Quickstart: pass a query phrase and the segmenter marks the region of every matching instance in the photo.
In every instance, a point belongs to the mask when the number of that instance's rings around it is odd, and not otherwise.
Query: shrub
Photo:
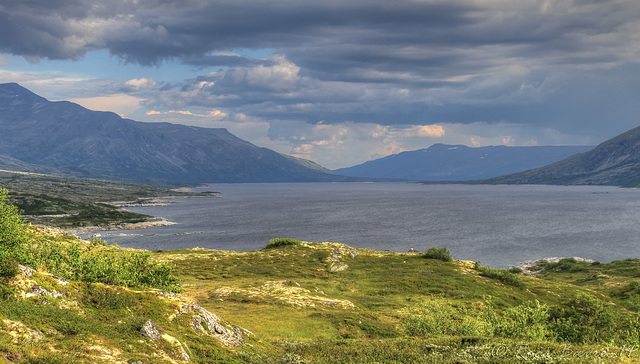
[[[523,270],[521,268],[517,267],[512,267],[508,269],[509,272],[514,274],[518,274],[523,273]]]
[[[423,302],[419,307],[415,308],[405,315],[402,320],[405,332],[409,335],[422,337],[459,335],[466,336],[483,336],[491,333],[491,323],[484,321],[485,315],[480,315],[473,309],[465,305],[455,304],[444,298],[435,298]]]
[[[553,322],[553,328],[559,340],[575,343],[593,343],[606,342],[612,340],[616,336],[617,324],[620,320],[619,314],[611,307],[606,303],[588,294],[581,293],[561,307],[555,307],[550,313],[550,317]]]
[[[5,203],[9,192],[5,189],[0,189],[0,257],[7,257],[13,255],[13,249],[27,241],[29,237],[28,232],[29,224],[21,218],[18,208],[13,205],[9,205]]]
[[[574,273],[579,272],[585,270],[584,266],[587,263],[581,264],[576,259],[572,258],[564,258],[559,261],[555,263],[550,263],[545,267],[545,271],[552,271],[552,270],[565,272]]]
[[[476,262],[475,265],[475,269],[480,272],[480,274],[489,278],[496,279],[500,281],[505,284],[513,286],[522,289],[526,288],[524,284],[519,277],[505,269],[495,269],[488,267],[484,267]]]
[[[115,289],[107,286],[103,287],[97,285],[89,284],[85,290],[82,299],[83,303],[91,304],[100,309],[125,309],[137,305],[139,303],[132,294],[122,289]]]
[[[28,223],[22,220],[17,207],[5,203],[8,193],[6,189],[0,189],[0,277],[13,277],[19,273],[17,266],[18,262],[39,270],[44,270],[72,280],[87,282],[96,282],[133,287],[152,287],[179,292],[181,288],[179,280],[173,276],[173,269],[164,263],[154,263],[150,261],[150,252],[118,252],[107,246],[104,241],[95,237],[91,239],[91,244],[87,245],[78,240],[67,241],[43,236],[31,236]]]
[[[89,240],[92,245],[99,246],[105,246],[109,244],[104,240],[96,236],[91,236]]]
[[[449,262],[453,260],[447,247],[443,246],[444,247],[437,249],[439,248],[433,247],[431,248],[424,253],[423,252],[422,257],[429,259],[434,259],[441,260],[447,262]]]
[[[108,247],[92,245],[86,245],[78,241],[67,242],[51,240],[34,239],[34,244],[25,245],[17,252],[18,260],[24,264],[39,270],[44,270],[68,279],[85,282],[94,282],[140,288],[150,287],[179,292],[181,288],[179,280],[173,276],[173,269],[165,263],[155,263],[150,260],[150,252],[130,251],[120,252]]]
[[[20,273],[20,271],[18,267],[18,262],[13,259],[4,259],[0,258],[0,278],[12,278],[14,277]]]
[[[494,333],[498,336],[513,338],[527,339],[531,340],[540,341],[544,340],[552,336],[552,332],[549,326],[549,310],[547,306],[539,303],[537,299],[533,305],[522,304],[518,306],[508,309],[500,320]]]
[[[301,244],[301,241],[295,239],[289,238],[273,238],[275,239],[271,239],[269,243],[265,246],[265,249],[269,249],[284,246]]]

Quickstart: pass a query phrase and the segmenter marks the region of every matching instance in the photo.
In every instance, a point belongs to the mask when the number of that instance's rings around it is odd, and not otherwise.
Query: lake
[[[523,261],[555,256],[564,257],[578,256],[606,262],[640,256],[640,190],[595,186],[426,185],[407,183],[275,183],[271,184],[216,184],[206,189],[221,192],[223,197],[182,199],[169,206],[128,208],[135,212],[164,217],[178,225],[129,231],[99,232],[104,240],[121,246],[152,250],[197,247],[212,249],[244,251],[262,249],[271,238],[284,237],[315,242],[327,241],[344,243],[355,247],[405,252],[412,248],[423,251],[431,247],[447,246],[454,258],[478,261],[491,267],[504,268]]]

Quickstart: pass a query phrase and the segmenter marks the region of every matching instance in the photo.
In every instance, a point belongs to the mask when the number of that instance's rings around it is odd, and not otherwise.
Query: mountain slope
[[[121,118],[114,113],[91,111],[70,102],[51,102],[14,83],[0,85],[0,127],[4,131],[0,141],[0,154],[30,164],[61,169],[71,169],[81,174],[111,178],[187,183],[232,182],[317,181],[343,180],[346,178],[307,167],[267,148],[261,148],[234,136],[225,129],[203,128],[167,123],[145,123]]]
[[[416,180],[441,181],[457,181],[489,178],[526,170],[558,161],[575,154],[585,152],[593,147],[583,146],[557,146],[523,147],[494,146],[474,148],[461,145],[436,144],[426,149],[404,152],[368,162],[355,166],[336,170],[335,172],[348,176],[379,178],[394,178]]]
[[[487,180],[482,182],[512,184],[551,184],[574,185],[610,185],[631,187],[640,185],[640,126],[602,143],[590,151],[576,155],[550,165],[518,173]]]

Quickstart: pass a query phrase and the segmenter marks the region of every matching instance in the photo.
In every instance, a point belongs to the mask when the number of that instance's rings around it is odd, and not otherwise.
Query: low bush
[[[133,287],[153,287],[177,292],[181,290],[180,282],[173,274],[173,269],[164,263],[155,263],[150,261],[150,253],[138,251],[118,251],[112,247],[105,246],[105,242],[94,237],[89,245],[77,239],[55,238],[34,233],[30,225],[22,219],[16,207],[5,203],[8,193],[6,189],[0,189],[0,277],[12,277],[18,274],[17,266],[18,262],[29,267],[59,275],[67,279],[86,282],[96,282]]]
[[[86,287],[82,296],[82,303],[90,304],[100,309],[111,309],[115,310],[128,308],[140,304],[131,293],[121,289],[116,289],[105,286],[91,284]]]
[[[541,304],[536,300],[533,305],[523,304],[506,310],[501,318],[497,322],[495,333],[496,336],[541,341],[551,338],[553,334],[549,326],[549,309],[547,305]]]
[[[440,248],[433,247],[428,250],[424,253],[423,252],[422,257],[429,259],[435,259],[447,262],[449,262],[453,260],[447,247],[443,246],[444,247]]]
[[[584,271],[586,268],[587,263],[579,263],[576,259],[572,258],[564,258],[559,261],[554,263],[550,263],[544,267],[545,271],[560,271],[564,272],[573,273]]]
[[[289,238],[273,238],[275,239],[271,239],[269,243],[265,246],[265,249],[269,249],[278,247],[301,244],[301,241],[295,239]]]
[[[620,335],[618,324],[622,321],[620,315],[613,307],[591,295],[581,293],[561,307],[553,307],[550,311],[550,318],[552,322],[552,327],[556,334],[559,341],[569,342],[578,344],[587,343],[594,343],[611,342]]]
[[[513,286],[522,289],[526,288],[524,284],[519,277],[505,269],[494,269],[489,267],[485,267],[476,262],[475,269],[482,275],[489,278],[496,279],[505,284]]]
[[[17,207],[13,205],[6,204],[5,201],[8,196],[8,190],[0,188],[0,258],[12,256],[14,248],[23,244],[29,240],[29,224],[23,220]]]
[[[164,263],[155,263],[150,260],[150,252],[130,251],[121,252],[109,247],[86,245],[78,241],[73,242],[39,241],[39,243],[23,246],[19,253],[19,259],[23,264],[39,270],[45,270],[51,273],[73,280],[93,283],[98,282],[108,284],[139,288],[150,287],[178,292],[182,290],[180,282],[173,274],[173,268]]]
[[[485,318],[476,310],[466,305],[455,304],[449,300],[442,298],[434,298],[424,302],[404,315],[402,322],[407,335],[423,337],[438,336],[481,336],[490,334],[490,325],[482,319]]]
[[[5,258],[4,259],[0,258],[0,279],[3,278],[12,278],[19,274],[20,272],[17,261],[13,259],[9,259]]]

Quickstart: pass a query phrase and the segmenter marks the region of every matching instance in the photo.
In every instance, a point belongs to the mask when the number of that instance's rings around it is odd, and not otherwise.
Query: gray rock
[[[35,269],[22,265],[19,264],[18,267],[24,277],[31,277],[36,271]]]
[[[34,329],[28,328],[29,333],[30,333],[35,340],[39,340],[44,339],[44,335],[39,331]]]
[[[161,338],[161,335],[157,329],[154,323],[150,320],[148,320],[139,331],[143,334],[142,335],[154,341],[155,341]]]
[[[181,300],[181,297],[177,294],[173,292],[169,291],[163,291],[156,293],[156,296],[171,300],[177,301]]]
[[[338,264],[333,264],[330,268],[330,272],[337,272],[345,270],[349,268],[349,267],[347,264],[343,263],[336,263]]]
[[[242,335],[242,330],[234,328],[230,329],[221,324],[222,318],[208,311],[196,303],[191,303],[182,307],[183,311],[197,313],[192,324],[195,330],[205,330],[203,323],[205,323],[210,333],[218,338],[222,342],[227,345],[237,347],[244,345],[244,341]]]
[[[69,284],[69,282],[62,278],[54,275],[48,275],[52,278],[59,284],[63,286],[65,286]]]
[[[206,331],[202,324],[202,317],[198,315],[193,317],[192,326],[197,330]]]
[[[32,294],[35,296],[48,296],[54,298],[60,298],[65,296],[61,293],[57,291],[53,290],[54,291],[49,291],[37,285],[32,287]]]

